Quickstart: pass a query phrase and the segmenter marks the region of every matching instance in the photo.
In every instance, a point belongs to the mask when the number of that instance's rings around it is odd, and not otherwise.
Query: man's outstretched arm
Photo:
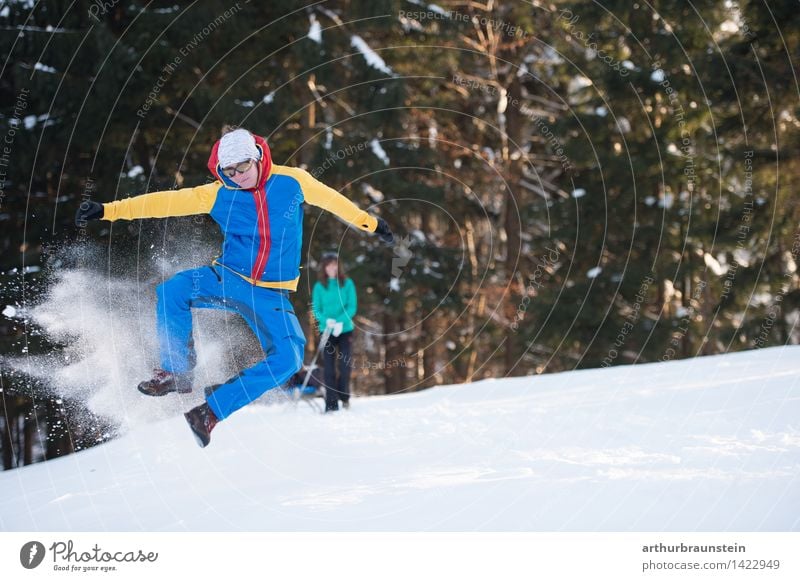
[[[99,204],[95,202],[84,202],[80,207],[76,215],[76,222],[79,226],[92,219],[102,219],[113,221],[122,219],[127,220],[146,218],[159,218],[185,216],[209,213],[213,207],[220,185],[219,181],[201,186],[151,193],[103,204]]]
[[[303,169],[284,166],[278,166],[278,171],[295,178],[300,183],[305,201],[310,204],[329,211],[346,222],[364,231],[377,234],[382,242],[389,245],[393,244],[393,237],[388,225],[382,218],[373,216],[361,209],[350,200],[332,188],[315,179],[312,175]]]

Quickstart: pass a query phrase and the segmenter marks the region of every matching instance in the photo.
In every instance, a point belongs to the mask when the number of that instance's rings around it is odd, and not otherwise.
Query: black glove
[[[392,232],[389,226],[383,218],[377,217],[377,225],[375,233],[379,238],[384,245],[390,247],[394,246],[394,237]]]
[[[92,201],[84,201],[80,206],[76,213],[75,219],[76,225],[80,227],[85,226],[86,222],[90,220],[101,219],[104,214],[104,208],[102,204]]]

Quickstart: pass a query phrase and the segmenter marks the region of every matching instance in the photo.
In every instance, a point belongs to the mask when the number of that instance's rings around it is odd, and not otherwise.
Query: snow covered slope
[[[182,530],[309,531],[424,530],[543,531],[798,531],[800,521],[800,347],[785,347],[675,362],[487,381],[403,395],[356,399],[350,411],[331,416],[314,415],[306,405],[252,405],[218,426],[208,449],[197,448],[181,416],[132,428],[122,438],[74,455],[0,474],[0,529],[7,531],[169,531]]]

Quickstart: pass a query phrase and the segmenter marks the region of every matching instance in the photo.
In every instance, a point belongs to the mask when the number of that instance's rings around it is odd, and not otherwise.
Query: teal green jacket
[[[351,278],[346,278],[343,285],[339,285],[338,279],[329,279],[327,285],[317,281],[312,292],[312,307],[321,333],[323,333],[328,319],[334,319],[338,322],[343,323],[342,333],[353,331],[354,327],[353,319],[357,310],[357,300],[355,286]]]

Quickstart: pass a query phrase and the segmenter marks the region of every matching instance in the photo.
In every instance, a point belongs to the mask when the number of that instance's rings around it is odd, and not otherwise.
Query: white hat
[[[256,145],[255,139],[250,132],[244,129],[237,129],[226,134],[221,138],[218,150],[219,165],[223,168],[252,159],[256,160],[260,159],[260,153]]]

